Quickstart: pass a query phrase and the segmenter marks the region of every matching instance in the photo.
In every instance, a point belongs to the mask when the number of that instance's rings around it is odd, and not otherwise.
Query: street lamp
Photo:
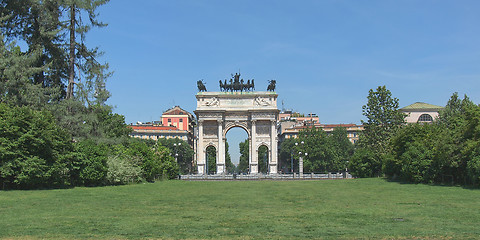
[[[306,152],[302,154],[302,152],[299,152],[299,173],[300,177],[303,177],[303,154],[306,158],[308,156],[308,152],[307,154]]]
[[[303,176],[303,156],[308,156],[308,153],[304,152],[303,154],[300,150],[298,153],[299,159],[299,177],[302,178]],[[304,141],[301,141],[300,144],[301,145],[301,149],[305,148],[303,147],[304,145]],[[295,145],[298,146],[298,144],[296,141]]]
[[[178,159],[177,159],[179,154],[178,154],[177,150],[177,146],[180,147],[181,145],[181,143],[174,143],[173,146],[174,144],[175,152],[175,161],[178,165]]]
[[[291,152],[291,172],[294,173],[294,169],[293,156],[294,149],[292,149]],[[298,146],[298,142],[295,142],[295,147],[296,147]],[[303,141],[302,142],[303,144]]]

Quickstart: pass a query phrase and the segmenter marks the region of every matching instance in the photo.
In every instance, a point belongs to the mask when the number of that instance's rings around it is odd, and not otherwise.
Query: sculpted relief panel
[[[218,132],[218,127],[216,122],[214,121],[206,121],[204,122],[203,131],[205,136],[217,136]]]
[[[257,121],[256,128],[256,133],[259,135],[263,136],[267,135],[269,136],[271,132],[271,126],[270,121]]]
[[[256,97],[254,101],[254,104],[258,106],[268,106],[272,105],[272,101],[271,98]]]

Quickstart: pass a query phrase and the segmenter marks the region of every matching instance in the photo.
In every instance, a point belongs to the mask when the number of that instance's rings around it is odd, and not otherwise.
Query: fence
[[[350,179],[354,177],[348,173],[329,173],[325,174],[313,173],[308,173],[300,174],[296,173],[290,174],[246,174],[226,174],[204,175],[181,175],[180,178],[182,180],[233,180],[309,180],[332,179]]]

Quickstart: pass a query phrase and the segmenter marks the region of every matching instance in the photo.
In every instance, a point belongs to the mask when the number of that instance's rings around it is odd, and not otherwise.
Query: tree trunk
[[[72,4],[70,8],[70,44],[69,48],[70,52],[69,59],[69,80],[67,90],[67,94],[66,98],[69,99],[73,98],[74,83],[75,73],[75,21],[75,6]]]

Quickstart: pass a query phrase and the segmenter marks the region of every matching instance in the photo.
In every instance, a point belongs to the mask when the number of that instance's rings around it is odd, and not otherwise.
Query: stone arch
[[[279,111],[277,108],[277,94],[273,92],[200,92],[196,94],[197,102],[197,109],[194,111],[197,117],[198,123],[196,130],[197,136],[195,144],[196,158],[198,170],[198,174],[205,174],[206,164],[205,158],[199,149],[204,149],[205,145],[214,144],[217,148],[217,174],[225,173],[225,141],[227,132],[232,128],[237,127],[244,129],[247,133],[249,141],[249,165],[250,173],[254,174],[258,173],[258,161],[256,152],[261,145],[265,144],[269,150],[269,159],[270,173],[277,174],[277,137],[276,124]]]
[[[210,148],[214,148],[215,150],[215,164],[213,165],[217,165],[218,157],[219,151],[218,153],[218,148],[215,144],[211,143],[207,145],[206,145],[204,149],[203,154],[205,157],[205,162],[206,166],[205,169],[205,173],[208,174],[217,173],[215,172],[219,170],[217,169],[210,169],[209,171],[209,166],[212,164],[209,162],[209,158],[208,149]]]
[[[267,154],[266,165],[267,163],[266,170],[267,173],[270,172],[270,164],[272,156],[271,149],[270,145],[264,142],[263,142],[259,144],[258,144],[254,152],[258,158],[258,159],[260,163],[260,157],[262,156],[259,156],[261,147],[265,147],[267,151],[266,152]],[[261,167],[259,162],[259,170],[260,172]]]
[[[251,135],[250,130],[248,127],[248,124],[247,124],[243,122],[228,122],[225,124],[225,128],[223,132],[223,136],[225,139],[226,135],[230,129],[237,127],[241,128],[246,131],[246,132],[249,139]]]
[[[214,147],[218,153],[218,146],[215,144],[217,143],[211,142],[207,144],[203,147],[203,151],[205,152],[208,147]]]

